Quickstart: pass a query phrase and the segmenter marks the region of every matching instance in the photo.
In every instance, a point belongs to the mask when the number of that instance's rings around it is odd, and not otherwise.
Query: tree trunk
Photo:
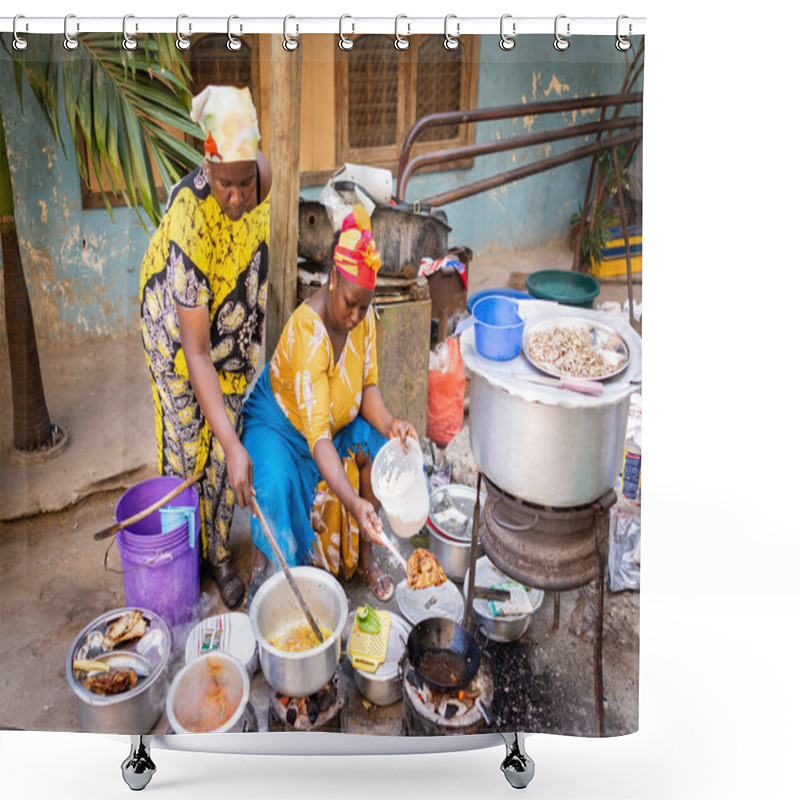
[[[6,330],[8,342],[12,390],[14,447],[22,452],[44,449],[52,445],[56,429],[51,423],[45,399],[31,307],[21,259],[15,221],[12,189],[1,115],[0,118],[0,195],[3,199],[0,211],[0,231],[2,243]]]

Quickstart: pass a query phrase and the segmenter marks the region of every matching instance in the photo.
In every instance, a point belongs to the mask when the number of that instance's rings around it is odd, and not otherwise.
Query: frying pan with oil
[[[421,621],[412,628],[407,641],[408,660],[411,665],[430,686],[441,691],[450,691],[461,688],[470,683],[477,673],[480,666],[481,654],[478,644],[465,627],[451,619],[440,617],[432,617]]]

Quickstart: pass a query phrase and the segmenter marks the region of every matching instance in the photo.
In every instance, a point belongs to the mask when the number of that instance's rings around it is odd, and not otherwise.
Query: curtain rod
[[[561,14],[556,17],[516,17],[506,14],[501,17],[460,17],[452,14],[445,17],[358,17],[347,15],[340,17],[311,17],[299,16],[277,17],[203,17],[182,14],[178,18],[125,15],[125,31],[129,37],[139,33],[171,33],[185,37],[202,33],[216,33],[237,35],[267,33],[295,36],[305,33],[323,33],[349,35],[367,33],[407,36],[440,33],[454,38],[465,35],[494,33],[508,37],[530,34],[557,34],[563,37],[586,35],[637,36],[645,33],[645,17],[572,17]],[[20,36],[27,34],[66,34],[75,38],[84,33],[123,33],[123,17],[90,17],[69,14],[65,17],[41,17],[22,15],[0,17],[0,32],[15,32]]]

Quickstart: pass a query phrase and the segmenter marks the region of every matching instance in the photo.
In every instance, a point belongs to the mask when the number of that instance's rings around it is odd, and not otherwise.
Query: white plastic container
[[[425,525],[429,511],[429,497],[424,471],[423,456],[418,443],[409,436],[406,440],[407,451],[404,451],[399,438],[390,439],[381,449],[374,460],[372,468],[372,487],[385,512],[392,530],[400,538],[411,538]]]

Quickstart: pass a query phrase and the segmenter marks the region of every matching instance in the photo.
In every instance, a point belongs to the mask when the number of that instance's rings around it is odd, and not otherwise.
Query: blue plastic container
[[[524,326],[524,322],[519,316],[517,303],[513,300],[505,297],[493,295],[485,297],[474,304],[473,309],[476,347],[480,355],[493,360],[508,360],[515,357],[520,351]]]

